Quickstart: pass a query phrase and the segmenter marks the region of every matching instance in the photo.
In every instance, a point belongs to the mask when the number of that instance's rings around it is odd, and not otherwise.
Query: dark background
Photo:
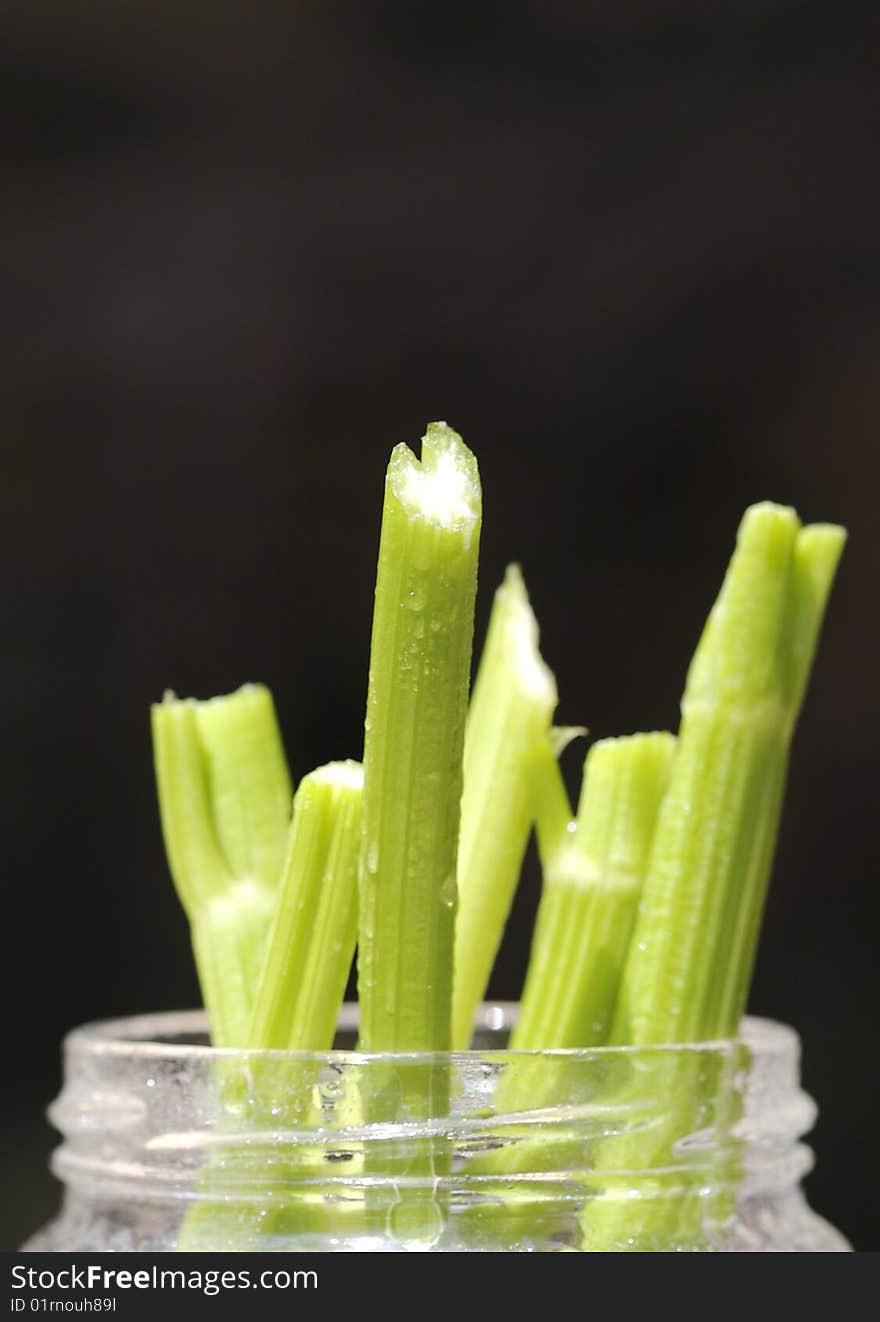
[[[821,1104],[810,1198],[862,1248],[878,1248],[877,878],[876,874],[878,361],[880,353],[880,204],[874,7],[780,0],[707,3],[293,4],[187,6],[170,0],[44,2],[8,9],[0,79],[3,157],[0,535],[3,555],[2,748],[4,1110],[0,1241],[12,1248],[56,1206],[43,1108],[57,1088],[60,1035],[80,1020],[196,1003],[187,932],[162,860],[146,713],[165,686],[203,697],[260,678],[273,687],[295,772],[360,749],[383,468],[392,443],[418,440],[428,419],[446,417],[478,452],[486,494],[477,642],[506,560],[521,558],[562,694],[560,718],[605,734],[674,724],[685,668],[747,502],[766,497],[794,503],[805,518],[844,521],[852,532],[799,735],[751,1007],[796,1024],[804,1039],[806,1084]],[[539,879],[531,862],[492,992],[518,994]]]

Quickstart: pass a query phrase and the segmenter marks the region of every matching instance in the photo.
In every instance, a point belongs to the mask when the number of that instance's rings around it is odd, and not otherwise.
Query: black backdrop
[[[91,0],[90,5],[12,5],[0,67],[4,156],[2,402],[2,835],[4,850],[2,1244],[11,1248],[55,1206],[42,1108],[57,1087],[59,1036],[80,1020],[196,1002],[186,931],[164,867],[151,774],[146,706],[167,686],[202,697],[259,678],[273,686],[295,771],[359,751],[383,466],[393,442],[418,440],[427,419],[445,416],[478,451],[486,494],[478,642],[505,561],[521,558],[562,694],[560,717],[606,734],[673,724],[684,671],[746,503],[768,496],[849,525],[851,536],[798,740],[752,1007],[796,1024],[804,1038],[806,1083],[822,1105],[810,1197],[862,1247],[878,1248],[876,757],[878,744],[876,570],[878,292],[876,25],[862,8],[796,0],[465,4],[183,5],[166,0]],[[539,880],[530,861],[492,992],[517,995]]]

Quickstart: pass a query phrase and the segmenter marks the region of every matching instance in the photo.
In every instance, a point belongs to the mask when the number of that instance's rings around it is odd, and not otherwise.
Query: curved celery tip
[[[511,1040],[515,1049],[588,1047],[601,1044],[607,1036],[649,856],[658,811],[673,757],[676,739],[669,733],[659,732],[598,741],[587,753],[576,821],[563,825],[566,800],[556,764],[545,754],[536,764],[539,796],[538,827],[544,882],[519,1022]]]
[[[255,1000],[248,1040],[249,1047],[322,1051],[332,1048],[336,1025],[356,942],[358,866],[362,819],[363,770],[359,763],[348,761],[328,764],[304,776],[295,795],[288,847],[273,926]]]
[[[476,460],[459,436],[443,423],[433,423],[423,437],[421,462],[404,444],[394,448],[387,471],[376,584],[364,748],[364,820],[359,915],[358,985],[361,1004],[361,1046],[368,1050],[445,1050],[450,1046],[457,852],[462,788],[462,760],[470,666],[482,497]]]
[[[588,736],[589,732],[588,728],[584,726],[554,726],[549,730],[548,737],[550,747],[556,758],[560,758],[569,745],[575,740]]]
[[[455,963],[453,1001],[453,1048],[463,1049],[470,1045],[475,1010],[483,998],[511,906],[533,818],[528,757],[536,742],[547,734],[557,702],[556,680],[540,654],[538,627],[519,566],[511,564],[496,594],[468,714],[463,759],[463,789],[458,867],[458,909],[455,933]]]
[[[162,828],[170,870],[179,896],[190,921],[195,958],[215,1045],[243,1045],[279,882],[290,811],[290,783],[271,697],[267,689],[251,684],[233,694],[203,703],[168,695],[151,709],[153,744]]]

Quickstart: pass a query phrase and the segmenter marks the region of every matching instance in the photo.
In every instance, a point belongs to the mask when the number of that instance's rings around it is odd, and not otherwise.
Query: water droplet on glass
[[[339,1072],[333,1068],[323,1072],[319,1082],[319,1093],[324,1104],[332,1106],[338,1102],[343,1092],[342,1080]]]
[[[230,1115],[239,1117],[245,1115],[250,1102],[249,1095],[253,1088],[254,1084],[250,1069],[242,1067],[233,1072],[223,1082],[223,1102],[224,1108]]]
[[[443,1219],[440,1209],[435,1202],[411,1195],[406,1200],[396,1204],[390,1210],[388,1221],[389,1232],[406,1250],[415,1251],[430,1249],[438,1240],[443,1228]]]

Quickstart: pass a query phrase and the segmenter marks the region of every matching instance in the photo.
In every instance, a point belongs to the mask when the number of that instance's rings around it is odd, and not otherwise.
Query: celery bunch
[[[465,1050],[503,934],[531,829],[536,828],[544,887],[513,1047],[520,1050],[670,1043],[735,1036],[745,1005],[779,824],[789,753],[845,533],[832,525],[802,526],[793,509],[764,503],[747,510],[722,589],[709,617],[686,679],[680,731],[600,740],[587,752],[577,813],[572,813],[557,761],[569,733],[552,728],[558,689],[539,649],[538,628],[520,570],[512,565],[497,592],[472,695],[469,680],[483,500],[477,462],[460,437],[442,422],[428,426],[419,459],[403,444],[393,451],[385,480],[362,762],[334,762],[304,776],[294,797],[270,693],[256,685],[204,703],[168,696],[153,708],[153,738],[162,823],[170,869],[189,920],[198,972],[215,1045],[328,1050],[357,942],[361,1049],[376,1052]],[[584,1211],[585,1246],[607,1247],[624,1233],[612,1199],[600,1198]],[[441,1115],[449,1099],[432,1068],[410,1110]],[[203,1248],[224,1219],[208,1198],[188,1224]],[[399,1219],[417,1234],[442,1209],[403,1202]],[[683,1230],[665,1214],[641,1230],[655,1245]],[[435,1145],[404,1172],[445,1170],[443,1152]],[[635,1167],[657,1154],[643,1143],[614,1153]],[[361,1098],[365,1116],[384,1118],[389,1099]]]

